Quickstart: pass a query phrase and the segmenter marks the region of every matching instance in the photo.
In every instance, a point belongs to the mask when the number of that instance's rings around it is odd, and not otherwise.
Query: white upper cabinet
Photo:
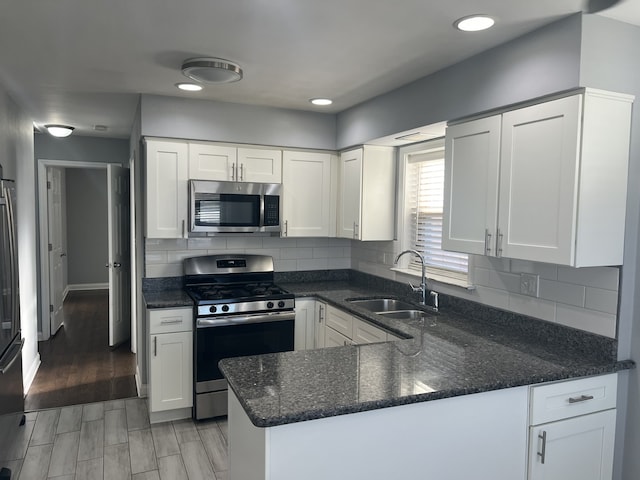
[[[582,93],[510,111],[500,115],[451,126],[447,130],[445,157],[445,187],[443,248],[462,252],[506,257],[578,267],[622,264],[631,109],[633,97],[589,89]]]
[[[265,183],[282,183],[282,152],[278,149],[240,147],[204,142],[189,142],[189,179]]]
[[[336,234],[340,237],[361,240],[382,241],[393,240],[394,236],[395,214],[395,191],[396,167],[395,150],[391,147],[366,146],[341,153],[339,162],[340,168],[339,182],[340,186],[340,194],[338,202],[338,230]]]
[[[336,184],[337,157],[328,153],[289,151],[283,151],[282,189],[282,237],[326,237],[335,236]]]
[[[167,140],[162,140],[147,138],[145,142],[146,146],[146,238],[186,238],[187,234],[188,202],[188,146],[186,142]]]

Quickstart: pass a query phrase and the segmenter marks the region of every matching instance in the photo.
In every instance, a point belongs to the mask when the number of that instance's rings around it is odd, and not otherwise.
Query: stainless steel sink
[[[408,303],[396,299],[386,298],[380,298],[376,299],[360,299],[350,300],[348,302],[375,313],[403,310],[412,310],[416,307]]]
[[[377,312],[377,314],[383,316],[387,318],[401,320],[419,320],[423,318],[429,317],[433,317],[435,314],[419,310],[396,310],[398,311]]]

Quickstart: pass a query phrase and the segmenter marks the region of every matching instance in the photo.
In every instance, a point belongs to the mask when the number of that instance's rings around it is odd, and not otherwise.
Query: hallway
[[[65,323],[55,336],[38,344],[41,360],[41,366],[25,399],[25,411],[30,411],[126,398],[137,396],[135,381],[135,355],[131,353],[128,341],[114,349],[108,347],[108,290],[97,290],[95,291],[71,291],[64,302]]]

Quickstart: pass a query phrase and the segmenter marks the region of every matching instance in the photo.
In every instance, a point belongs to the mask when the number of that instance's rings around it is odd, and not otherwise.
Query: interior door
[[[129,304],[130,300],[127,250],[128,234],[128,219],[127,215],[128,199],[128,170],[120,166],[109,164],[107,168],[108,194],[108,261],[107,266],[109,270],[109,345],[113,347],[126,341],[130,335],[130,313]]]
[[[51,336],[55,334],[64,321],[63,306],[64,286],[64,263],[66,259],[66,255],[62,232],[62,204],[63,168],[47,168],[48,220],[49,267],[50,327]]]

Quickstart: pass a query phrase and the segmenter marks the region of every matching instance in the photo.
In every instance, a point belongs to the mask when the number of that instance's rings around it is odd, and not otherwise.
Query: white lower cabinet
[[[616,400],[617,378],[616,374],[538,386],[531,388],[528,477],[529,480],[565,480],[569,479],[592,480],[608,480],[612,479],[616,414],[615,406]]]
[[[148,356],[149,383],[148,388],[150,419],[152,423],[191,416],[191,408],[193,404],[193,312],[191,308],[178,308],[176,309],[156,309],[147,311],[147,317],[149,329]]]
[[[388,333],[384,330],[373,325],[332,306],[328,306],[327,311],[324,335],[325,341],[324,346],[328,347],[333,346],[354,345],[371,343],[384,342],[390,339],[398,339],[393,335]]]
[[[313,349],[315,345],[315,332],[316,324],[315,319],[316,301],[313,299],[296,299],[295,306],[295,325],[294,350],[300,350]]]

